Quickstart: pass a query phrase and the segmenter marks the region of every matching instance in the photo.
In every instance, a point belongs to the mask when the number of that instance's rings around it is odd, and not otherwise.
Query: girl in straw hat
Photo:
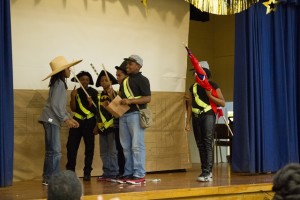
[[[45,131],[45,156],[43,172],[43,185],[48,185],[48,181],[51,175],[59,171],[60,171],[61,148],[60,137],[60,127],[62,123],[66,123],[69,128],[71,127],[75,128],[79,126],[78,122],[71,117],[66,108],[67,95],[67,91],[66,78],[70,78],[70,67],[76,65],[83,60],[78,60],[70,63],[62,56],[58,56],[51,61],[50,64],[52,71],[43,81],[50,77],[49,88],[49,96],[45,105],[42,113],[38,120],[43,126]]]

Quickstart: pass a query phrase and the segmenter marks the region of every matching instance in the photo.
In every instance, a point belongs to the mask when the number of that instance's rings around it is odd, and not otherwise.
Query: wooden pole
[[[115,98],[115,94],[113,89],[112,86],[110,79],[105,68],[104,64],[102,64],[103,69],[108,80],[110,85],[110,87],[113,91],[113,98]]]

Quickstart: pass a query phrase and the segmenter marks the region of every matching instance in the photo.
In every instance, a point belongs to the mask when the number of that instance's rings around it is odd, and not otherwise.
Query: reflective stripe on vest
[[[92,118],[93,116],[94,118],[94,114],[92,113],[88,114],[90,115],[84,116],[83,116],[77,113],[74,113],[74,116],[79,119],[83,120]]]
[[[97,124],[98,128],[101,130],[103,130],[104,127],[106,129],[113,126],[113,118],[108,121],[106,119],[102,113],[100,109],[101,105],[101,94],[98,94],[98,104],[99,112],[101,119],[102,122],[98,123]]]
[[[78,94],[77,93],[76,99],[78,103],[80,110],[87,116],[83,116],[78,113],[75,112],[74,116],[79,119],[89,119],[94,116],[94,114],[83,106],[80,98]]]
[[[210,110],[211,110],[211,106],[208,104],[207,104],[200,99],[198,94],[197,91],[197,83],[194,83],[193,88],[193,92],[195,99],[195,103],[196,101],[197,105],[203,108],[203,110],[201,110],[198,108],[196,108],[192,107],[192,112],[196,114],[201,114],[202,112],[206,112]]]
[[[126,77],[123,82],[123,87],[125,95],[127,98],[128,99],[137,98],[141,98],[141,96],[138,96],[134,97],[133,94],[131,94],[128,88],[129,87],[128,78],[129,77]]]

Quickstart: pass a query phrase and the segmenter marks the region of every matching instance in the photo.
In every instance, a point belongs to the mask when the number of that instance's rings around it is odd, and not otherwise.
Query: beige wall
[[[233,101],[233,85],[234,77],[233,79],[234,69],[234,43],[235,33],[234,35],[235,20],[234,15],[224,16],[211,15],[211,17],[213,24],[213,54],[212,68],[213,78],[219,85],[226,100],[227,101]]]
[[[132,54],[139,54],[144,60],[142,71],[151,81],[151,91],[184,92],[185,88],[186,56],[182,43],[188,40],[189,22],[189,5],[186,1],[163,0],[152,0],[148,2],[148,16],[142,3],[137,0],[118,0],[102,1],[88,0],[84,1],[80,0],[65,1],[59,0],[27,0],[15,1],[11,0],[13,62],[14,84],[14,89],[47,89],[48,81],[40,81],[51,72],[49,64],[50,60],[59,55],[65,56],[67,60],[84,59],[81,63],[72,68],[77,72],[82,70],[89,71],[96,80],[96,75],[90,66],[92,62],[99,73],[102,69],[102,63],[110,73],[115,74],[115,66],[120,65],[124,58]]]
[[[204,60],[208,60],[212,74],[212,80],[218,83],[221,89],[226,101],[233,101],[233,78],[234,56],[234,15],[224,16],[210,15],[210,20],[207,22],[190,21],[189,40],[189,46],[196,57],[199,61]],[[187,79],[186,90],[195,81],[191,72],[187,71]],[[188,69],[191,69],[192,67],[188,59]]]

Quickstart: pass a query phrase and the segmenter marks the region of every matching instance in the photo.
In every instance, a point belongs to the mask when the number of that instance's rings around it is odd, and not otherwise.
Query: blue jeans
[[[48,181],[49,180],[51,175],[60,171],[61,150],[60,133],[60,127],[49,123],[43,122],[43,126],[45,131],[45,156],[43,172],[43,177],[44,181]]]
[[[117,152],[115,138],[115,134],[112,128],[112,131],[100,134],[100,142],[99,140],[100,146],[100,155],[103,165],[102,170],[103,168],[103,176],[106,177],[113,178],[119,174],[118,160],[117,156]]]
[[[146,173],[145,168],[145,154],[144,133],[144,129],[140,127],[139,118],[139,114],[136,110],[135,112],[127,113],[120,117],[119,122],[119,131],[120,141],[123,148],[125,159],[125,164],[124,175],[132,175],[136,177],[144,177]]]

